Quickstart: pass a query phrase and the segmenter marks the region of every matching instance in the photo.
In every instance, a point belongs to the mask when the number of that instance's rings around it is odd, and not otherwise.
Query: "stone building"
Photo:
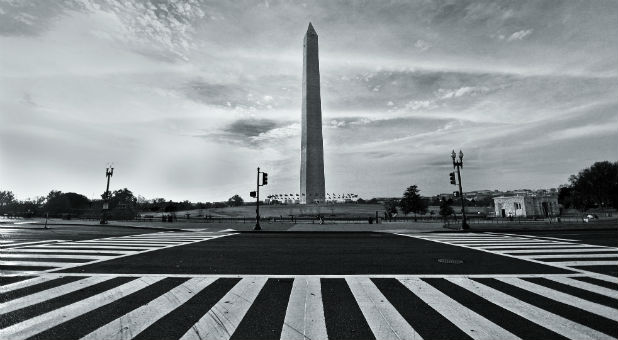
[[[516,196],[506,196],[494,197],[494,204],[496,217],[541,217],[558,216],[560,212],[557,196],[551,195],[540,196],[530,195],[520,195]]]

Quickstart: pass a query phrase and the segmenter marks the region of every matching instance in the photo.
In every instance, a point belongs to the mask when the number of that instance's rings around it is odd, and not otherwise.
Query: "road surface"
[[[618,337],[618,233],[614,230],[509,233],[489,232],[467,233],[311,233],[303,232],[243,233],[231,231],[169,231],[89,226],[54,226],[53,231],[5,225],[0,228],[3,238],[0,244],[0,339],[15,339],[614,339]]]

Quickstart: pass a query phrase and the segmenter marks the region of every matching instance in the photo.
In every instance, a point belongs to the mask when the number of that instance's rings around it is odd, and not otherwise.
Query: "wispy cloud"
[[[417,183],[426,195],[449,190],[440,166],[448,166],[450,149],[463,148],[469,160],[467,189],[557,185],[591,161],[615,157],[617,100],[618,80],[617,29],[618,9],[613,1],[575,2],[536,1],[492,2],[476,0],[454,1],[349,2],[317,1],[307,4],[288,2],[246,2],[71,0],[67,1],[5,1],[0,4],[0,44],[4,47],[0,61],[0,187],[15,191],[18,197],[36,196],[55,188],[87,193],[101,190],[96,184],[107,161],[115,161],[119,169],[113,185],[126,186],[146,196],[210,201],[245,192],[256,165],[270,168],[273,178],[268,190],[287,192],[298,188],[302,59],[302,38],[308,21],[312,21],[319,33],[327,190],[355,191],[363,195],[398,195],[406,185]]]

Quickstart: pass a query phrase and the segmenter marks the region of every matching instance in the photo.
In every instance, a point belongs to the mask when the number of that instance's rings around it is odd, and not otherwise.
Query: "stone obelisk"
[[[302,93],[302,127],[301,150],[301,169],[300,182],[301,204],[324,202],[325,196],[324,163],[322,128],[321,100],[320,93],[320,80],[318,50],[318,35],[310,22],[304,40],[304,51],[303,70]]]

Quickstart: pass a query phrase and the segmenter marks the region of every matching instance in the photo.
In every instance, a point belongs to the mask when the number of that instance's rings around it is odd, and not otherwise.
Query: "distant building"
[[[506,196],[494,197],[495,213],[497,217],[541,217],[556,216],[560,214],[560,210],[557,197],[558,196],[550,195],[537,196],[533,195],[519,195],[515,196]]]

